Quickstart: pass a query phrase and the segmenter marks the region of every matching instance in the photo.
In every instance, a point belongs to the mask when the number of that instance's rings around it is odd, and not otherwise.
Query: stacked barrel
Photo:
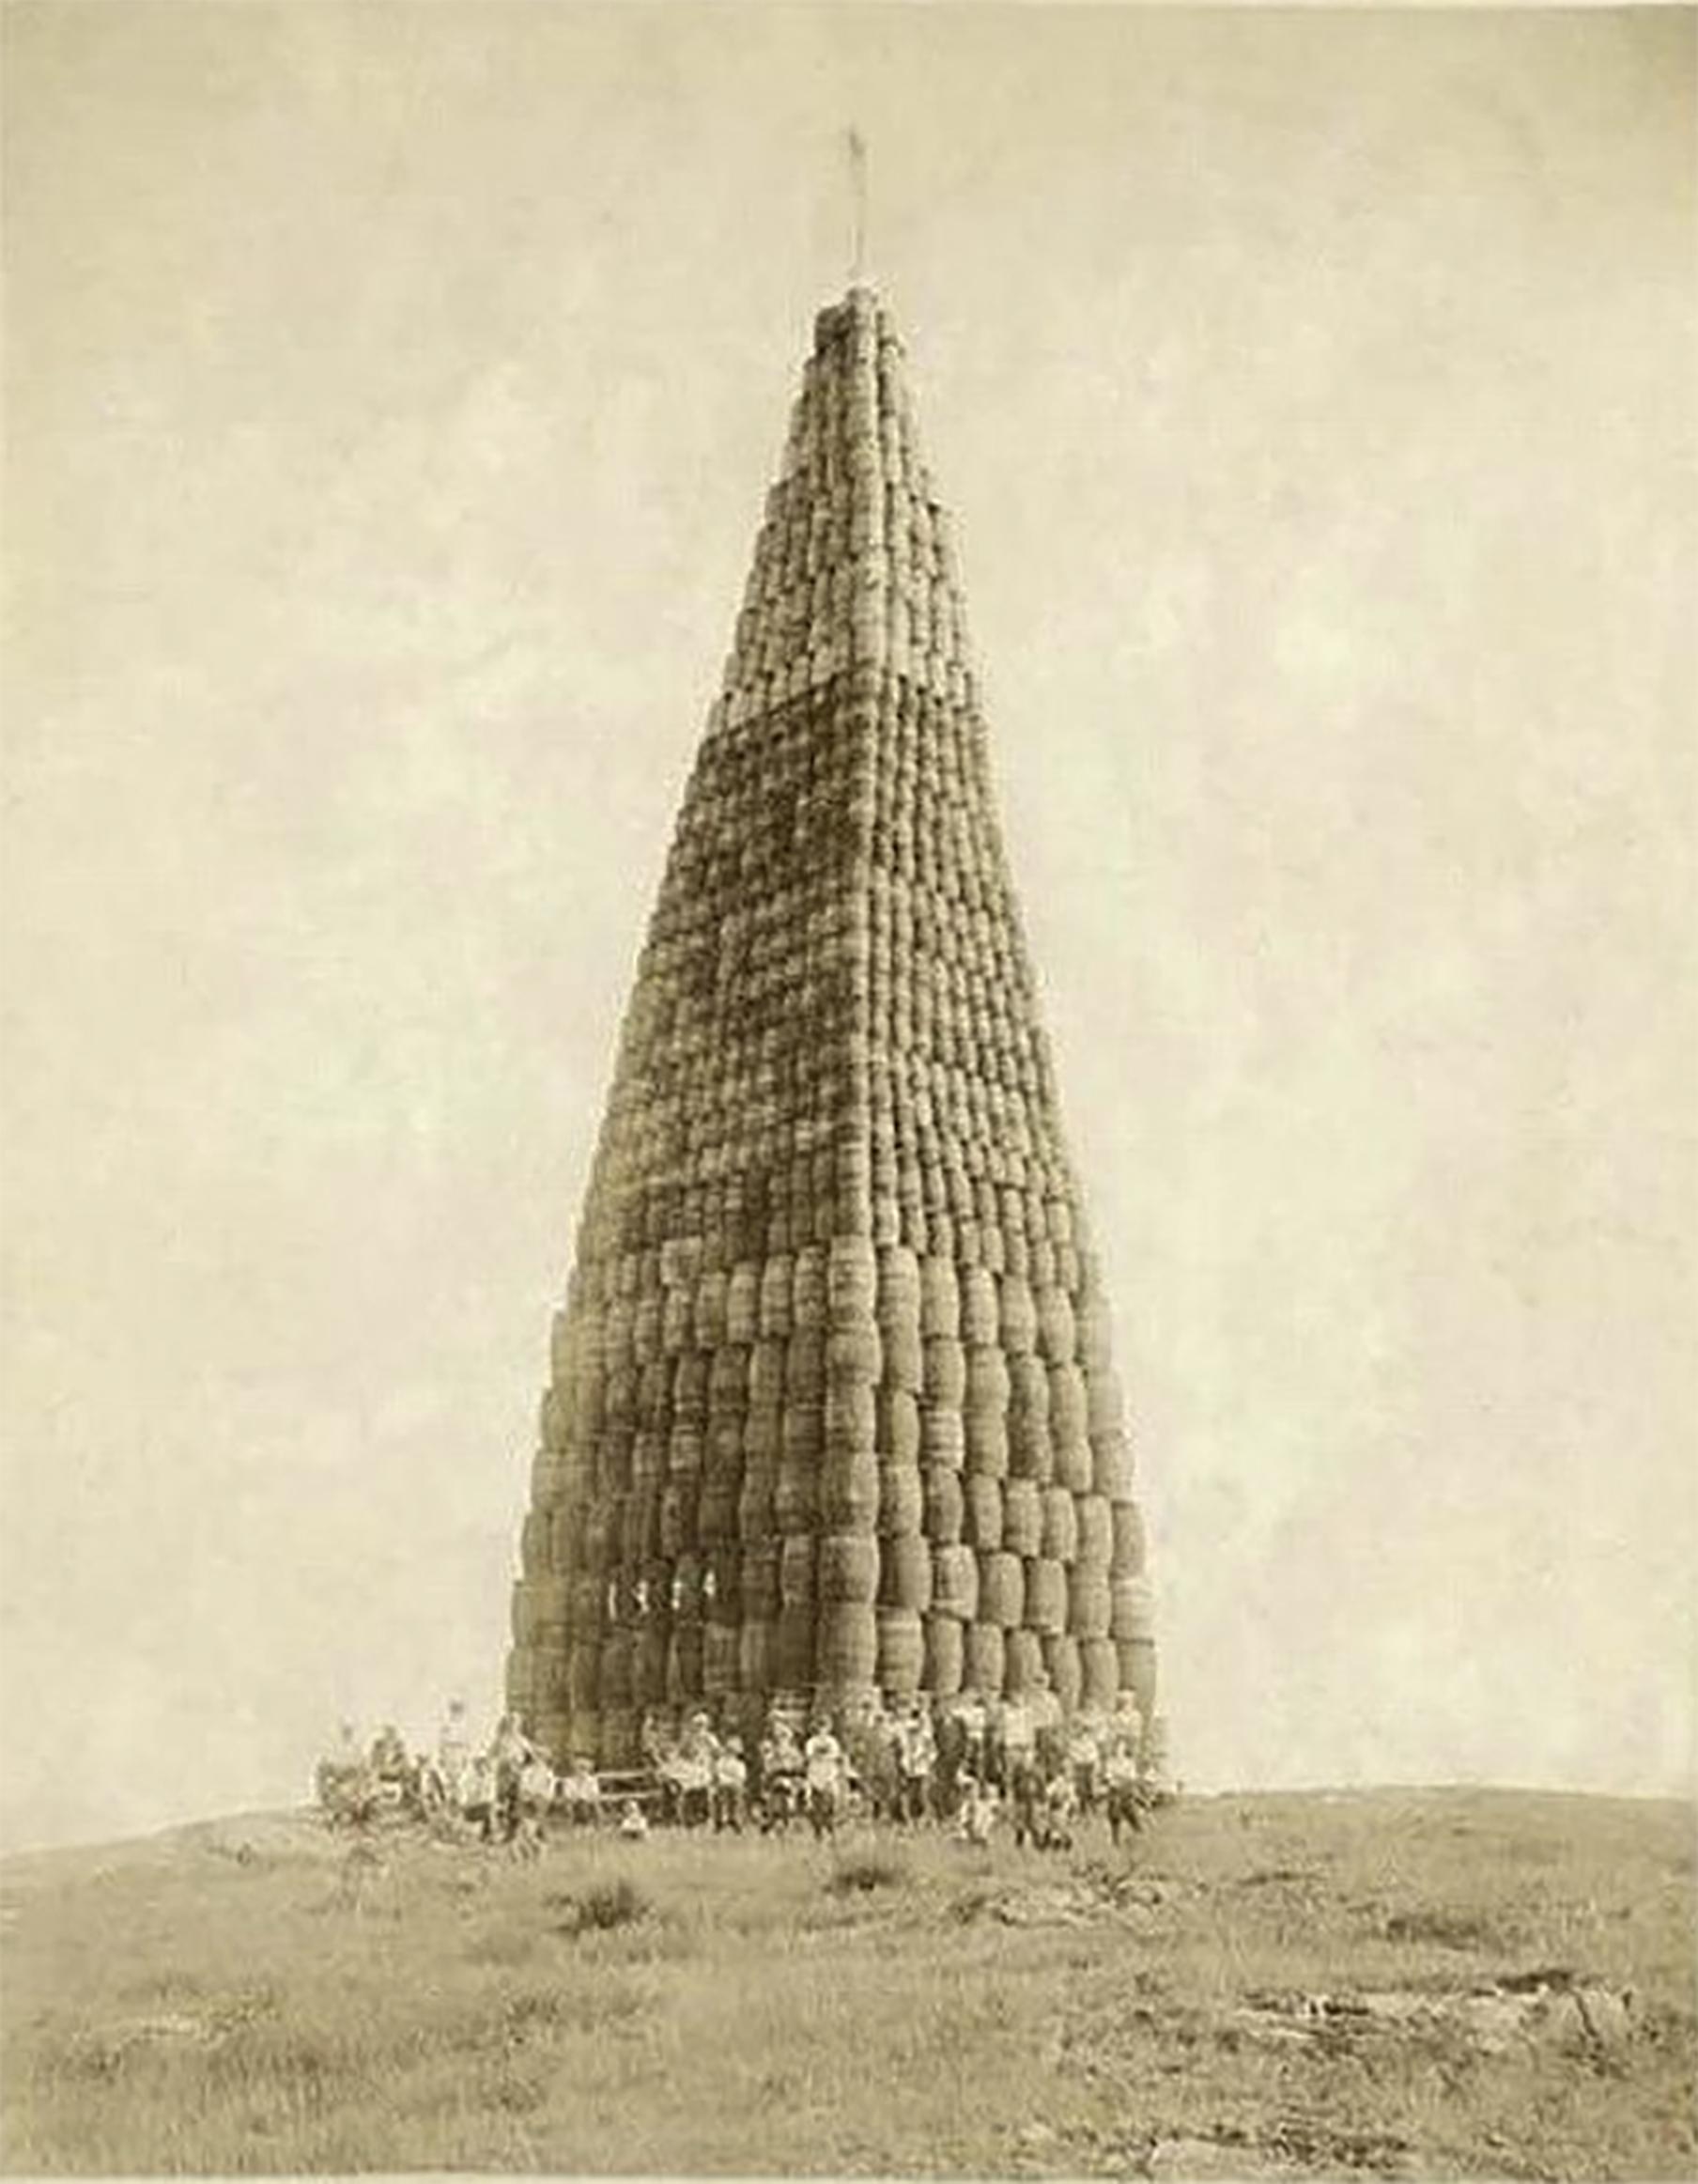
[[[950,536],[918,450],[900,344],[876,299],[861,288],[820,317],[719,697],[695,763],[629,1005],[552,1353],[514,1604],[509,1697],[553,1749],[627,1759],[647,1710],[702,1701],[753,1719],[775,1698],[1056,1692],[1064,1706],[1108,1706],[1126,1688],[1151,1712],[1155,1674],[1150,1600],[1103,1284],[1062,1138],[1054,1074],[999,831]]]

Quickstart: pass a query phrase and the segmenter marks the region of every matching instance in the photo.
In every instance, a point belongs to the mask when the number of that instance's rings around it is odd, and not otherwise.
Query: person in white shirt
[[[515,1854],[527,1859],[540,1856],[544,1848],[547,1817],[554,1799],[557,1784],[553,1767],[539,1750],[532,1746],[520,1765],[517,1787],[517,1819],[514,1840]]]
[[[1112,1843],[1118,1848],[1122,1829],[1134,1834],[1141,1828],[1142,1816],[1136,1740],[1117,1733],[1111,1740],[1104,1763],[1105,1809]]]
[[[1042,1834],[1041,1808],[1044,1784],[1037,1761],[1037,1725],[1032,1708],[1023,1696],[1005,1700],[1001,1723],[1002,1769],[1005,1787],[1011,1804],[1013,1834],[1016,1846],[1039,1843]]]
[[[782,1832],[800,1808],[804,1795],[802,1785],[804,1759],[792,1725],[783,1716],[774,1714],[761,1747],[761,1817],[763,1833]]]
[[[746,1808],[748,1772],[740,1738],[732,1734],[720,1746],[714,1762],[713,1778],[713,1824],[715,1832],[742,1833]]]
[[[904,1823],[913,1824],[924,1820],[930,1808],[935,1751],[935,1742],[931,1721],[922,1704],[917,1702],[898,1727],[898,1759],[900,1789],[898,1815]]]
[[[956,1829],[958,1838],[977,1849],[988,1849],[998,1816],[999,1803],[997,1792],[991,1786],[969,1780],[957,1815]]]
[[[827,1719],[820,1719],[803,1748],[804,1771],[810,1820],[816,1839],[835,1833],[841,1789],[844,1752]]]
[[[561,1794],[569,1823],[575,1826],[592,1826],[599,1820],[601,1799],[599,1782],[587,1756],[576,1754],[562,1785]]]
[[[673,1774],[677,1789],[678,1817],[684,1826],[693,1828],[704,1825],[709,1821],[718,1744],[706,1713],[698,1712],[688,1721],[673,1760]]]
[[[470,1758],[471,1744],[464,1702],[456,1697],[449,1702],[439,1736],[437,1757],[446,1785],[452,1794]]]

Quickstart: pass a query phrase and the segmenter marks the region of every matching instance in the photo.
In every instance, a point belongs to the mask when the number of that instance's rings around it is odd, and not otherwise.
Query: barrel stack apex
[[[1145,1549],[1103,1280],[1061,1128],[1055,1076],[997,819],[952,534],[919,449],[900,338],[876,294],[860,285],[819,314],[722,681],[690,776],[624,1025],[564,1299],[554,1319],[508,1658],[508,1700],[552,1752],[628,1764],[648,1712],[702,1704],[754,1728],[776,1699],[851,1710],[871,1696],[1056,1694],[1064,1708],[1111,1709],[1128,1690],[1152,1717],[1156,1666]]]

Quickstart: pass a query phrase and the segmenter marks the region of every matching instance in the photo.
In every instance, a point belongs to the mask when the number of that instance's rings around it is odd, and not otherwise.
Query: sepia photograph
[[[0,957],[0,2174],[1670,2180],[1698,2176],[1698,20],[1690,7],[1265,7],[950,0],[3,0]]]

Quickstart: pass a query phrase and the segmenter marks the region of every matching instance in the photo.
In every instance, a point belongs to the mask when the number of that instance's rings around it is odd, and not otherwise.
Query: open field
[[[298,1816],[234,1820],[96,1851],[40,1853],[0,1864],[5,1928],[4,2161],[8,2173],[495,2168],[593,2172],[978,2175],[1690,2176],[1696,2173],[1693,1815],[1682,1805],[1510,1792],[1377,1792],[1194,1799],[1159,1817],[1133,1851],[1112,1859],[1104,1838],[1058,1856],[857,1834],[825,1851],[804,1842],[558,1839],[535,1866],[481,1851],[390,1836],[370,1865]]]

